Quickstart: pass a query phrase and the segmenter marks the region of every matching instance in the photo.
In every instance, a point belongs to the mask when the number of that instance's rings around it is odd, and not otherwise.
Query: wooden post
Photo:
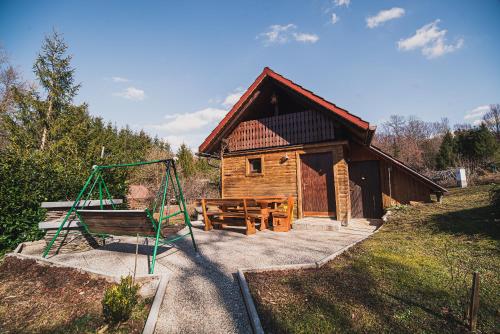
[[[471,291],[471,298],[469,308],[469,327],[470,331],[474,332],[476,330],[477,324],[477,317],[479,305],[479,286],[480,276],[478,272],[474,272],[473,275],[473,279]]]
[[[203,213],[204,221],[204,226],[205,224],[204,230],[207,231],[211,230],[213,227],[211,223],[207,214],[206,206],[206,202],[205,199],[201,199],[202,213]]]
[[[134,272],[133,277],[133,281],[135,284],[136,270],[137,266],[138,250],[139,238],[139,234],[137,234],[136,245],[135,257]]]

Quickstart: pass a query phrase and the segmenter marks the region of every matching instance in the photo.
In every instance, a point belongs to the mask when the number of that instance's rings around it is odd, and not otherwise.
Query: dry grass
[[[415,207],[401,207],[380,232],[320,269],[272,273],[248,274],[249,284],[265,329],[269,333],[375,333],[386,332],[409,333],[453,333],[465,331],[463,317],[473,270],[481,272],[479,328],[484,333],[496,332],[498,328],[500,297],[500,259],[500,233],[498,212],[488,202],[488,186],[480,186],[451,192],[442,203],[423,204]]]

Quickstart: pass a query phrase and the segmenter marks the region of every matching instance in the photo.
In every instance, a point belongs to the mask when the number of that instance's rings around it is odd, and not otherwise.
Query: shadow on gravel
[[[231,316],[234,327],[238,333],[251,333],[251,328],[246,310],[240,290],[239,284],[233,273],[228,275],[220,269],[220,264],[215,262],[204,256],[202,251],[195,253],[190,238],[186,238],[176,242],[176,246],[197,266],[191,270],[183,270],[178,279],[187,282],[192,278],[193,274],[202,276],[205,279],[216,289],[226,311]],[[245,238],[245,236],[232,235],[232,233],[225,233],[225,231],[215,231],[218,238],[210,239],[210,243],[230,242],[231,240]],[[182,332],[183,328],[178,328],[178,331]],[[215,305],[206,305],[209,307],[215,307]],[[213,233],[213,231],[202,233]],[[203,244],[198,244],[199,248]],[[201,289],[204,287],[194,287]]]

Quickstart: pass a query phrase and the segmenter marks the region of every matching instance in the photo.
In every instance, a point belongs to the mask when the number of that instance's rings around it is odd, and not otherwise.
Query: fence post
[[[474,332],[476,330],[477,324],[477,317],[479,305],[479,286],[480,276],[478,272],[477,271],[473,273],[473,279],[471,291],[471,297],[468,315],[469,313],[469,327],[470,331]]]

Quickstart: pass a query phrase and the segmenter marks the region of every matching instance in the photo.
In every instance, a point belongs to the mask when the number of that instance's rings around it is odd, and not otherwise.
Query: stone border
[[[163,300],[169,280],[171,275],[161,275],[160,281],[157,287],[154,300],[144,327],[142,334],[152,334],[154,333],[159,313]]]
[[[341,254],[348,250],[348,249],[370,237],[379,231],[382,226],[381,224],[374,232],[364,237],[359,240],[348,245],[316,262],[299,264],[279,265],[254,268],[244,268],[238,269],[237,275],[240,287],[252,328],[254,334],[263,334],[265,333],[262,327],[261,322],[256,309],[255,304],[251,295],[248,283],[245,277],[245,273],[255,273],[273,271],[295,270],[306,269],[318,269]]]
[[[140,282],[150,279],[158,279],[159,281],[156,287],[153,301],[142,332],[144,334],[153,334],[157,323],[159,312],[171,275],[169,274],[149,274],[145,275],[137,275],[135,279]],[[79,266],[66,264],[50,260],[35,256],[23,254],[21,252],[24,246],[24,243],[20,243],[13,252],[5,255],[7,257],[15,257],[21,259],[30,259],[42,264],[58,267],[71,268],[83,273],[87,273],[94,277],[103,278],[109,282],[119,283],[121,279],[121,276],[111,275],[105,272],[90,269]]]

